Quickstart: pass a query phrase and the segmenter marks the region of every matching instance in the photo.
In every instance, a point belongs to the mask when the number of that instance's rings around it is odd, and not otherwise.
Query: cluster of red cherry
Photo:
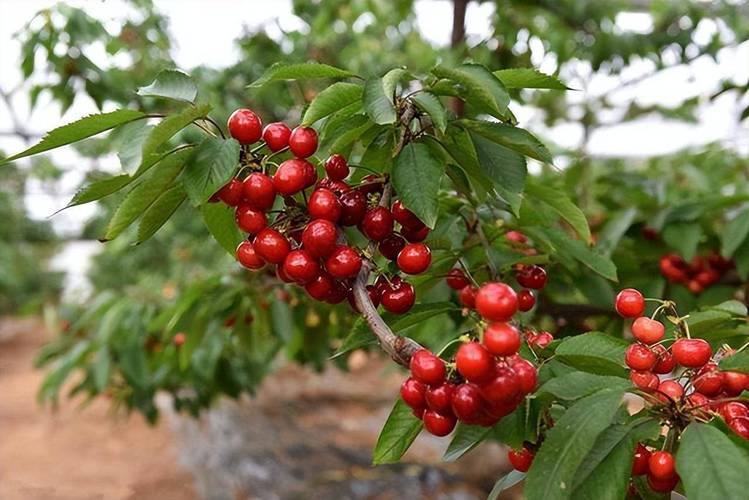
[[[355,187],[345,181],[351,171],[343,155],[333,154],[324,163],[325,178],[319,179],[317,169],[308,159],[317,151],[318,139],[314,129],[300,126],[292,130],[282,122],[270,123],[263,128],[260,118],[250,109],[238,109],[228,118],[228,128],[231,135],[242,144],[246,167],[211,199],[236,208],[235,216],[238,227],[251,237],[238,245],[236,259],[246,268],[257,270],[267,265],[275,266],[276,275],[284,282],[298,284],[315,300],[336,304],[348,299],[356,309],[351,284],[361,269],[363,252],[347,243],[343,227],[355,226],[373,243],[385,258],[395,262],[402,273],[414,275],[424,272],[431,263],[431,250],[424,242],[429,232],[429,228],[398,200],[388,206],[382,206],[381,200],[386,177],[367,174]],[[373,304],[395,314],[403,314],[413,306],[415,299],[414,287],[398,275],[388,277],[381,275],[366,288]],[[271,156],[288,150],[295,156],[279,164],[272,175],[268,172]],[[261,148],[250,150],[246,147],[261,140],[272,153],[263,157],[254,152]],[[275,210],[277,196],[282,198],[284,204]],[[273,213],[277,214],[271,223],[268,217]]]
[[[645,300],[640,292],[634,289],[624,289],[616,297],[616,310],[623,318],[635,318],[630,328],[636,341],[625,350],[625,363],[630,369],[630,378],[634,385],[646,393],[646,404],[663,413],[667,421],[682,415],[688,420],[694,417],[709,419],[717,415],[722,416],[731,429],[745,439],[749,439],[749,409],[745,402],[735,399],[741,392],[749,388],[749,375],[737,372],[718,370],[710,344],[705,340],[686,337],[677,338],[668,350],[664,347],[665,325],[654,318],[658,313],[670,314],[668,302],[662,302],[652,318],[642,316],[645,309]],[[632,471],[633,475],[647,475],[648,484],[654,491],[663,492],[671,491],[679,481],[674,466],[674,458],[669,450],[651,452],[643,444],[638,444]],[[677,377],[662,378],[658,376],[672,373],[678,367],[685,368]],[[721,351],[715,358],[731,355],[730,351]],[[671,318],[679,323],[685,320],[678,318]]]
[[[699,255],[695,256],[690,262],[686,262],[681,256],[675,253],[670,253],[662,256],[659,263],[661,274],[671,282],[683,284],[694,294],[698,294],[719,281],[725,273],[735,266],[734,262],[725,258],[718,253],[712,252],[707,257]]]

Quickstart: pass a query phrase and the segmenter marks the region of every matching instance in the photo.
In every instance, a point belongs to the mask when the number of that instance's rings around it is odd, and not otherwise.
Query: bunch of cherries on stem
[[[400,272],[409,275],[417,275],[427,270],[431,263],[431,249],[423,242],[429,234],[429,228],[398,200],[386,205],[381,201],[387,177],[383,175],[367,175],[355,186],[345,182],[351,168],[341,154],[333,154],[322,165],[326,175],[318,180],[318,170],[311,161],[319,145],[315,129],[300,126],[292,130],[281,121],[263,126],[260,118],[250,109],[237,109],[228,119],[228,131],[242,146],[243,169],[211,198],[236,208],[235,217],[238,227],[250,236],[236,248],[236,259],[245,267],[255,271],[273,265],[279,280],[301,286],[315,300],[335,304],[347,299],[357,309],[351,286],[362,266],[362,259],[374,257],[347,243],[343,228],[355,226],[387,260],[395,261]],[[372,303],[394,314],[405,314],[415,303],[415,291],[410,283],[397,274],[389,276],[382,273],[366,288]],[[270,159],[287,151],[295,156],[276,165]],[[267,156],[257,152],[265,148],[271,151]],[[251,148],[248,147],[262,140],[264,144]]]
[[[616,310],[623,318],[632,318],[631,330],[635,341],[626,349],[624,361],[630,369],[630,379],[637,388],[641,390],[647,406],[660,415],[668,428],[682,427],[693,420],[708,421],[717,416],[722,417],[730,428],[745,439],[749,439],[749,407],[737,398],[741,392],[749,388],[749,375],[743,373],[717,370],[717,361],[734,353],[729,349],[723,349],[714,357],[710,344],[703,339],[691,338],[685,318],[679,318],[671,301],[661,301],[651,317],[643,316],[645,309],[645,299],[638,290],[627,288],[617,294],[615,305]],[[632,471],[632,475],[647,475],[648,484],[655,492],[670,492],[679,481],[671,448],[652,452],[643,444],[638,442]],[[675,324],[676,339],[665,338],[665,324],[655,319],[659,314],[664,314]],[[673,342],[669,349],[663,345],[669,342]]]
[[[659,262],[661,274],[672,283],[679,283],[684,285],[694,294],[698,294],[718,282],[727,272],[735,267],[734,261],[726,259],[717,252],[713,252],[706,257],[699,255],[694,256],[689,263],[676,253],[670,253],[662,256]]]

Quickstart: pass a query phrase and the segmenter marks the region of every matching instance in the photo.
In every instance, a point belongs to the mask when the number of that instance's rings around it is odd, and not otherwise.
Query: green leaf
[[[497,481],[487,497],[487,500],[497,500],[502,492],[514,486],[525,479],[526,474],[516,470],[512,470],[507,474]]]
[[[83,187],[78,190],[72,199],[63,209],[95,201],[105,197],[127,186],[133,179],[125,174],[111,177],[98,181],[96,181]]]
[[[572,492],[575,473],[587,454],[594,445],[599,434],[609,426],[619,407],[623,396],[623,391],[619,390],[606,389],[579,400],[567,410],[548,432],[545,440],[538,452],[528,473],[524,489],[525,497],[530,500],[551,500],[572,498]]]
[[[377,465],[397,462],[408,449],[420,432],[422,427],[422,421],[416,418],[413,414],[411,409],[399,398],[395,404],[378,438],[373,454],[373,464]]]
[[[288,344],[292,340],[294,329],[294,324],[292,320],[292,313],[287,302],[280,300],[275,300],[271,305],[271,315],[273,330],[274,334]]]
[[[367,114],[374,123],[383,125],[395,123],[397,117],[392,99],[393,98],[386,95],[382,79],[378,78],[371,78],[366,81],[362,97],[364,108]]]
[[[720,361],[719,366],[720,369],[726,371],[735,371],[749,374],[749,350],[742,350],[744,351],[737,352],[730,356],[724,358]]]
[[[601,332],[590,332],[563,339],[555,351],[557,359],[580,370],[598,374],[612,375],[626,378],[628,373],[624,366],[624,353],[629,344],[627,341]]]
[[[491,428],[465,424],[466,423],[459,423],[454,431],[453,438],[443,456],[443,460],[447,462],[451,462],[456,460],[461,457],[466,453],[473,449],[491,433]]]
[[[204,223],[215,240],[233,257],[235,256],[237,247],[244,238],[236,224],[234,215],[234,209],[221,203],[207,203],[202,205],[200,210]]]
[[[525,188],[525,193],[549,206],[553,210],[569,224],[586,243],[592,243],[592,239],[587,220],[581,209],[577,207],[565,193],[561,191],[537,182],[528,182]]]
[[[37,144],[22,152],[7,158],[0,160],[0,165],[14,161],[18,159],[40,153],[82,140],[118,126],[145,117],[144,113],[134,110],[122,109],[108,113],[90,115],[76,121],[52,130]]]
[[[443,104],[437,96],[427,91],[423,91],[415,94],[410,99],[423,111],[428,114],[436,128],[440,131],[444,133],[447,126],[447,112]]]
[[[676,469],[682,480],[686,496],[691,500],[744,498],[749,490],[749,459],[730,439],[715,427],[695,422],[688,426],[682,435],[676,457]]]
[[[730,258],[742,244],[746,239],[749,234],[749,207],[739,212],[736,216],[727,223],[721,234],[721,241],[722,245],[721,254],[726,258]]]
[[[210,105],[205,104],[195,107],[190,106],[176,114],[166,117],[157,125],[153,128],[143,144],[141,165],[138,170],[142,170],[157,157],[159,148],[174,136],[178,132],[197,119],[206,116],[211,109]]]
[[[664,242],[679,253],[685,260],[690,261],[696,254],[698,245],[703,233],[702,228],[699,223],[672,223],[665,227],[661,233]]]
[[[346,119],[331,133],[327,133],[321,149],[325,149],[332,153],[342,153],[351,143],[360,139],[362,135],[374,125],[365,114],[356,114]]]
[[[598,234],[598,241],[597,245],[604,255],[610,257],[612,253],[633,222],[637,212],[637,208],[631,207],[611,214],[611,218],[606,223]]]
[[[262,76],[252,83],[248,85],[248,88],[257,88],[271,82],[287,80],[298,80],[328,78],[338,79],[356,76],[352,72],[325,64],[315,63],[306,63],[288,64],[279,62],[274,64],[266,70]]]
[[[589,247],[582,241],[572,238],[566,233],[560,229],[550,227],[542,229],[534,227],[522,227],[524,231],[535,240],[548,240],[553,246],[558,253],[558,257],[564,256],[568,256],[573,258],[603,277],[612,281],[617,281],[617,268],[611,259],[601,254],[594,248]]]
[[[474,120],[462,119],[459,123],[469,130],[474,132],[496,143],[506,147],[524,155],[549,164],[553,164],[553,158],[547,148],[534,136],[529,132],[521,128],[500,123]]]
[[[514,68],[495,71],[493,74],[503,83],[506,88],[511,89],[530,88],[541,89],[570,90],[567,86],[555,76],[542,73],[536,69],[528,68]]]
[[[400,197],[401,202],[429,227],[434,229],[438,214],[438,194],[441,180],[446,166],[435,157],[428,146],[422,143],[409,143],[398,155],[393,166],[392,179],[394,186]]]
[[[197,96],[198,89],[191,77],[181,71],[168,69],[161,71],[150,85],[138,89],[137,94],[141,96],[160,97],[194,103]]]
[[[522,199],[520,195],[524,190],[527,173],[527,167],[525,157],[500,145],[494,143],[476,135],[471,134],[471,138],[474,145],[479,165],[486,177],[492,181],[495,190],[508,204],[514,214],[518,217]]]
[[[127,195],[117,209],[110,220],[103,241],[110,241],[119,235],[147,209],[151,206],[162,193],[167,189],[182,170],[192,153],[192,150],[182,150],[168,156],[157,165],[150,175],[135,186]]]
[[[304,126],[308,126],[328,116],[353,103],[360,99],[364,88],[358,84],[343,82],[337,82],[319,93],[313,100],[307,108],[301,123]]]
[[[240,145],[235,139],[221,139],[213,137],[207,137],[197,146],[195,154],[185,170],[182,178],[186,193],[194,205],[200,205],[206,201],[232,178],[236,170],[239,160]]]
[[[624,390],[631,386],[628,380],[613,376],[607,376],[577,371],[560,376],[554,377],[540,387],[534,395],[538,398],[545,398],[549,395],[556,399],[563,400],[575,400],[589,395],[602,389],[613,388]]]
[[[182,185],[178,184],[173,186],[161,195],[144,213],[139,224],[137,238],[137,243],[140,244],[148,239],[159,230],[185,200],[186,194]]]
[[[479,109],[499,118],[505,117],[510,99],[509,95],[502,82],[485,67],[477,64],[466,64],[453,68],[448,68],[444,66],[438,66],[431,71],[438,77],[451,80],[459,84],[465,89],[468,100]]]
[[[382,78],[382,83],[385,95],[394,104],[394,97],[397,85],[399,83],[405,80],[412,80],[413,76],[409,71],[403,68],[394,68],[386,73]]]
[[[142,155],[144,142],[153,130],[154,126],[144,122],[137,121],[126,124],[120,129],[121,133],[119,137],[119,145],[117,154],[123,171],[129,174],[134,173],[141,164],[142,160]]]

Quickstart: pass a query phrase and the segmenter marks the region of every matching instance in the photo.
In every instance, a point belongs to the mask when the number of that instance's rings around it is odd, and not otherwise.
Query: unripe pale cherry
[[[633,336],[639,341],[645,344],[650,345],[657,343],[664,337],[665,329],[664,325],[660,322],[641,315],[632,324],[631,329]]]

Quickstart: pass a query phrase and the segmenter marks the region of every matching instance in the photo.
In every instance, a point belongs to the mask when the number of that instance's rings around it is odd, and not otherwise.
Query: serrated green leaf
[[[37,144],[16,155],[0,160],[0,165],[14,161],[18,159],[40,153],[82,140],[123,124],[147,117],[144,113],[134,110],[123,109],[107,113],[90,115],[76,121],[52,130]]]
[[[395,123],[397,117],[391,97],[386,96],[381,78],[370,78],[365,83],[362,97],[364,109],[369,117],[374,123],[383,125]]]
[[[235,256],[237,247],[244,237],[239,230],[236,224],[234,215],[234,209],[221,203],[207,203],[202,205],[200,210],[204,223],[215,240],[233,257]]]
[[[553,158],[547,148],[534,136],[526,130],[521,128],[496,122],[492,122],[463,119],[459,123],[469,130],[474,132],[496,143],[506,147],[524,155],[549,164],[553,164]]]
[[[447,462],[451,462],[456,460],[474,448],[486,438],[491,432],[491,428],[484,427],[459,423],[454,431],[453,438],[450,443],[443,456],[443,460]]]
[[[749,208],[746,208],[741,211],[732,219],[727,223],[721,234],[721,244],[722,242],[721,254],[726,258],[730,258],[742,244],[746,240],[749,235]]]
[[[430,228],[434,228],[438,214],[438,194],[441,180],[446,166],[436,158],[427,145],[420,143],[409,143],[400,153],[395,160],[392,173],[392,181],[402,203]]]
[[[437,96],[427,91],[423,91],[415,94],[410,98],[414,103],[431,118],[432,122],[437,129],[444,133],[447,126],[447,112],[444,106]]]
[[[306,63],[288,64],[279,62],[274,64],[268,68],[262,76],[246,87],[251,88],[257,88],[273,81],[314,79],[327,78],[339,79],[352,77],[356,75],[348,71],[325,64],[315,63]]]
[[[525,194],[546,204],[570,225],[585,242],[592,243],[592,239],[587,220],[581,209],[577,207],[567,195],[563,192],[548,186],[543,185],[537,182],[529,182],[525,187]]]
[[[339,126],[331,133],[326,133],[326,139],[321,147],[331,153],[342,153],[352,143],[360,139],[365,132],[375,125],[363,114],[355,114],[341,122]]]
[[[238,165],[240,148],[239,143],[233,139],[221,139],[213,137],[206,137],[197,147],[191,162],[189,162],[182,177],[185,190],[189,198],[194,205],[200,205],[206,201],[232,178]]]
[[[536,69],[528,68],[513,68],[511,69],[498,70],[493,73],[504,85],[508,89],[532,88],[539,89],[570,90],[567,86],[555,76],[542,73]]]
[[[133,179],[125,174],[111,177],[98,181],[96,181],[83,187],[78,190],[72,199],[63,209],[95,201],[105,197],[127,186]]]
[[[407,70],[403,68],[394,68],[386,73],[382,78],[382,83],[385,95],[394,104],[394,95],[396,90],[397,84],[405,80],[409,80],[413,79],[413,75]]]
[[[306,110],[301,125],[308,126],[332,114],[361,99],[363,88],[360,84],[342,82],[337,82],[319,93],[309,105]]]
[[[494,189],[510,207],[511,211],[518,217],[522,199],[520,195],[524,190],[527,173],[526,159],[521,155],[502,146],[476,135],[471,134],[479,165],[485,176],[492,181]]]
[[[133,174],[141,164],[142,160],[143,146],[145,141],[152,131],[154,126],[144,122],[136,121],[122,126],[119,138],[119,145],[117,153],[123,171],[129,174]]]
[[[535,394],[536,398],[542,399],[551,396],[556,399],[561,400],[575,400],[589,395],[602,389],[609,388],[614,388],[624,390],[631,385],[628,380],[613,376],[600,375],[578,371],[552,378],[538,389]]]
[[[730,356],[724,358],[720,361],[719,366],[720,369],[726,371],[735,371],[749,374],[749,351],[745,350],[743,351],[737,352]]]
[[[555,351],[556,358],[564,363],[581,370],[593,373],[611,375],[626,378],[628,373],[624,366],[624,353],[629,344],[627,341],[601,332],[589,332],[583,334],[563,339]]]
[[[138,172],[142,170],[159,156],[158,150],[178,132],[197,119],[205,117],[211,109],[210,105],[205,104],[195,107],[189,106],[176,114],[168,116],[156,125],[143,143],[141,164],[138,169]]]
[[[141,96],[160,97],[194,103],[197,96],[198,88],[190,76],[178,70],[162,70],[150,85],[138,89],[137,94]]]
[[[438,77],[449,79],[459,84],[465,89],[468,100],[482,111],[486,112],[498,118],[504,118],[508,110],[507,109],[510,99],[509,95],[502,82],[485,67],[477,64],[465,64],[454,68],[448,68],[444,66],[438,66],[431,71]]]
[[[186,194],[182,185],[177,184],[166,191],[145,211],[138,226],[137,243],[139,244],[147,240],[161,228],[185,200]]]
[[[570,237],[569,235],[560,229],[550,227],[546,228],[530,227],[524,227],[521,229],[535,240],[548,240],[557,253],[557,258],[571,257],[603,277],[612,281],[618,281],[617,272],[617,268],[611,259],[598,252],[595,248],[591,248],[581,241]]]
[[[367,147],[359,163],[363,166],[378,172],[389,171],[393,163],[392,154],[394,146],[394,134],[392,128],[386,128],[378,133],[378,134]]]
[[[413,414],[412,410],[399,398],[395,404],[378,438],[373,454],[373,465],[397,462],[409,448],[422,429],[422,421],[416,418]]]

